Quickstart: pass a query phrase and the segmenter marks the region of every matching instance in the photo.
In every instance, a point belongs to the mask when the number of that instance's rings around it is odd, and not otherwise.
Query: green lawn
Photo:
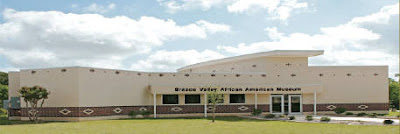
[[[219,117],[216,123],[211,123],[210,120],[198,118],[199,119],[141,119],[119,120],[86,121],[82,122],[55,122],[36,124],[18,124],[24,122],[4,121],[14,125],[0,125],[0,134],[22,134],[26,133],[33,134],[87,134],[93,133],[98,134],[109,134],[113,133],[124,134],[146,134],[150,133],[165,134],[184,134],[188,133],[193,134],[246,134],[251,133],[274,134],[344,134],[399,134],[399,126],[353,126],[341,124],[311,123],[299,123],[276,121],[264,121],[245,119],[234,117]]]
[[[388,115],[385,116],[395,117],[399,116],[399,112],[394,112],[390,111]]]

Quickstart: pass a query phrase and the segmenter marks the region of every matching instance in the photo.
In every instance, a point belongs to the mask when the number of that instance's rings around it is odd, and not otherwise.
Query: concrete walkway
[[[341,121],[359,121],[375,123],[383,123],[384,119],[385,120],[387,119],[376,118],[360,117],[342,117],[326,116],[317,116],[313,118],[320,119],[322,117],[328,117],[332,120]],[[399,125],[399,120],[397,119],[389,119],[394,121],[393,124],[394,125]]]
[[[268,118],[268,119],[261,116],[256,117],[254,116],[243,116],[241,117],[247,118],[263,120],[275,120],[300,122],[315,123],[321,123],[320,120],[321,117],[328,117],[332,120],[329,122],[324,122],[327,123],[336,123],[354,125],[384,125],[383,122],[383,121],[387,119],[378,118],[360,117],[340,117],[324,115],[325,116],[319,115],[313,117],[314,120],[312,121],[308,121],[305,119],[306,115],[288,115],[291,116],[295,116],[295,120],[288,120],[285,118],[278,118],[280,117],[274,118]],[[389,119],[393,121],[394,121],[392,125],[399,125],[399,120],[397,119]]]

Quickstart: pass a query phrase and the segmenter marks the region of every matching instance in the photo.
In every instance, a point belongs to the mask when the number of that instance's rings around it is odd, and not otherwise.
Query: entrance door
[[[290,95],[288,96],[289,100],[289,114],[301,114],[302,112],[302,102],[301,104],[302,100],[301,95]]]
[[[270,106],[270,110],[272,114],[283,114],[284,112],[284,99],[283,95],[271,95],[270,100],[271,105]]]

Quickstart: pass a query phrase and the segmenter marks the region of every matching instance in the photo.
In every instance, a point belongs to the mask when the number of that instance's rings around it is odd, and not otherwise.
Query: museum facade
[[[324,54],[322,50],[276,50],[274,51],[257,53],[203,62],[183,67],[174,72],[146,72],[80,67],[67,67],[43,69],[28,69],[17,72],[9,72],[9,118],[16,120],[27,120],[28,115],[32,112],[40,112],[43,120],[66,120],[71,121],[105,119],[127,118],[129,113],[133,111],[149,111],[152,117],[207,116],[211,113],[207,94],[216,91],[224,96],[215,111],[219,115],[248,115],[255,109],[261,109],[263,113],[282,114],[331,114],[337,108],[342,108],[355,113],[361,112],[372,113],[387,113],[389,108],[388,66],[308,66],[308,58]],[[23,100],[17,92],[21,87],[38,85],[47,88],[51,93],[43,108],[33,111],[26,110]]]

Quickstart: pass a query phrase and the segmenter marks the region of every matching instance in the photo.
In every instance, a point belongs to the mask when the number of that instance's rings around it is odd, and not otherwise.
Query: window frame
[[[245,104],[246,102],[246,94],[229,94],[229,104]],[[232,96],[231,98],[231,95],[243,95],[244,99],[243,102],[236,103],[232,103],[231,100]]]
[[[185,98],[184,103],[186,105],[192,105],[201,104],[201,94],[188,94],[184,94]],[[199,97],[199,102],[197,103],[187,103],[186,98],[187,95],[190,96],[197,96],[198,95]]]
[[[162,94],[161,97],[161,101],[162,105],[179,105],[179,94]],[[175,104],[165,104],[164,101],[164,95],[176,95],[177,97],[177,103]]]

